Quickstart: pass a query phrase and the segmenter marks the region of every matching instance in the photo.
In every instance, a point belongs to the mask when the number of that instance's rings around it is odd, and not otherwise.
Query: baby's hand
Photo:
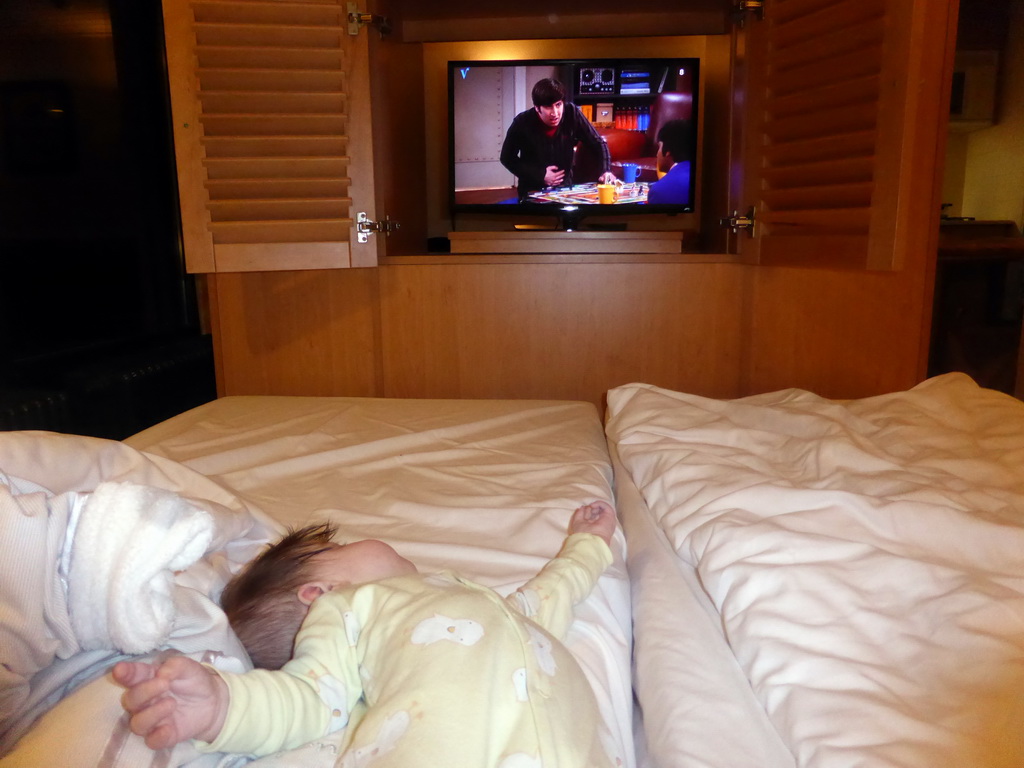
[[[604,501],[595,501],[576,509],[570,521],[569,528],[569,533],[590,533],[600,536],[609,545],[616,526],[616,517],[613,507]]]
[[[144,737],[147,745],[154,750],[172,746],[193,737],[210,742],[219,734],[226,716],[228,693],[226,684],[220,677],[186,656],[172,656],[161,664],[149,664],[138,662],[119,662],[112,670],[113,679],[127,688],[122,698],[122,706],[129,714],[131,732]]]

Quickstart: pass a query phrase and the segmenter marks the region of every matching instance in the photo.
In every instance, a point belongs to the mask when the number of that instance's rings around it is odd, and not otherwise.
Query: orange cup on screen
[[[605,205],[614,204],[617,196],[617,190],[615,184],[598,184],[597,186],[599,203]]]

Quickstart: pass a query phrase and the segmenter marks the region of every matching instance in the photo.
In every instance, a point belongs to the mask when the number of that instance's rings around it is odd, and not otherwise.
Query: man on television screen
[[[689,155],[691,144],[691,135],[689,121],[676,118],[665,123],[659,130],[656,138],[658,142],[657,163],[658,172],[667,171],[660,179],[649,186],[647,200],[648,204],[660,204],[683,205],[690,203],[690,162],[686,159]]]
[[[565,101],[565,88],[557,79],[545,78],[538,81],[532,89],[533,108],[522,112],[514,118],[506,134],[500,154],[501,164],[517,177],[520,198],[527,197],[529,193],[550,187],[568,187],[574,185],[573,174],[574,148],[581,142],[600,162],[601,173],[599,179],[600,183],[612,183],[616,179],[610,171],[610,156],[607,144],[574,103]]]

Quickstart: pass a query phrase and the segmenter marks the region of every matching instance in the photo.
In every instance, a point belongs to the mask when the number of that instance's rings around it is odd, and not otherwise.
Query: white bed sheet
[[[783,743],[751,689],[726,640],[718,614],[702,588],[694,570],[681,562],[658,526],[612,445],[611,449],[616,481],[615,495],[619,517],[629,545],[627,563],[631,587],[634,628],[633,682],[637,700],[635,738],[641,768],[717,768],[721,767],[794,768],[795,760]]]
[[[593,404],[560,401],[402,400],[363,398],[229,397],[192,410],[128,439],[131,446],[179,462],[214,480],[284,525],[297,526],[326,516],[335,521],[343,539],[380,538],[424,570],[451,568],[506,595],[539,570],[559,549],[571,511],[592,498],[613,501],[611,468],[601,422]],[[579,607],[567,643],[591,681],[606,722],[610,747],[627,767],[634,763],[630,677],[631,621],[622,532],[618,531],[612,547],[616,558],[589,599]]]
[[[634,579],[638,695],[648,727],[649,750],[657,764],[727,766],[756,763],[691,757],[686,739],[702,738],[692,730],[676,740],[657,731],[678,698],[706,695],[708,686],[739,687],[729,699],[740,703],[751,692],[798,766],[1020,766],[1024,759],[1024,403],[978,387],[967,376],[952,374],[932,379],[907,392],[841,403],[795,389],[732,401],[712,400],[638,384],[609,392],[608,436],[681,566],[713,608],[712,616],[745,679],[736,684],[678,670],[701,656],[662,664],[664,688],[651,682],[644,657],[659,643],[670,644],[681,622],[705,620],[707,602],[697,610],[678,600],[675,625],[655,620],[645,606],[669,597],[634,562],[646,549],[634,535],[634,512],[624,503],[621,510],[630,539],[630,569]],[[704,739],[742,733],[742,723],[725,722]],[[712,657],[722,649],[705,634]]]
[[[113,450],[133,467],[155,462],[173,472],[171,490],[215,495],[250,512],[261,524],[293,527],[326,517],[337,523],[342,539],[380,538],[425,570],[450,568],[506,594],[517,588],[559,550],[572,510],[593,498],[612,501],[612,474],[601,422],[592,403],[552,401],[424,401],[356,398],[226,397],[182,414],[117,444],[107,441],[97,456],[80,457],[89,481],[75,479],[74,490],[87,490],[117,467],[104,457]],[[164,754],[150,752],[122,726],[118,689],[106,676],[76,688],[42,718],[10,754],[0,760],[1,768],[32,768],[44,764],[127,768],[188,766],[192,768],[233,768],[246,760],[197,756],[187,748]],[[613,540],[614,561],[589,599],[580,605],[567,641],[593,686],[605,721],[603,737],[624,768],[634,766],[630,668],[631,620],[622,531]],[[338,760],[336,745],[327,740],[256,761],[261,768],[327,768]],[[39,469],[59,471],[40,458]]]

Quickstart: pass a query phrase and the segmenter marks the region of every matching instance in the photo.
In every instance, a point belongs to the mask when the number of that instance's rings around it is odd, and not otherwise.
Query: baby
[[[365,540],[342,546],[331,542],[331,526],[314,526],[292,533],[263,553],[226,587],[223,601],[227,615],[259,669],[238,676],[214,670],[180,655],[156,665],[122,661],[113,670],[114,679],[127,688],[123,698],[132,729],[156,750],[194,737],[200,749],[263,755],[295,747],[347,727],[342,765],[402,766],[597,767],[614,765],[599,739],[600,716],[592,689],[574,658],[560,642],[573,618],[573,606],[585,598],[612,559],[609,543],[617,522],[611,505],[599,501],[579,507],[570,519],[569,534],[557,556],[526,584],[507,598],[449,572],[423,574],[382,541]]]

